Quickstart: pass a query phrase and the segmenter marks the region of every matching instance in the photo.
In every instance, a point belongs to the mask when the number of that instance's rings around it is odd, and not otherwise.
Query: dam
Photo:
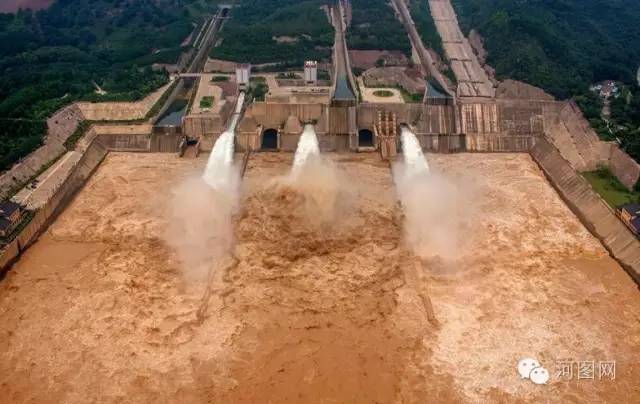
[[[258,71],[242,62],[234,73],[204,72],[199,56],[161,92],[133,105],[74,104],[49,120],[55,141],[45,147],[58,152],[84,119],[93,122],[72,151],[41,174],[41,184],[23,194],[30,202],[32,218],[0,252],[0,269],[8,269],[0,284],[0,394],[13,402],[275,402],[415,403],[435,400],[442,403],[544,401],[596,400],[623,403],[636,394],[640,371],[639,290],[640,251],[637,240],[579,174],[604,163],[634,182],[634,168],[614,145],[599,141],[573,103],[555,100],[530,85],[507,80],[492,86],[478,70],[472,55],[453,53],[467,46],[450,24],[456,21],[445,0],[428,2],[439,15],[438,26],[455,37],[446,44],[460,74],[469,76],[453,89],[435,69],[402,1],[393,2],[417,53],[427,83],[418,102],[368,101],[353,73],[345,35],[349,22],[349,2],[339,1],[326,13],[336,31],[329,80],[297,80]],[[616,376],[572,383],[556,376],[556,364],[616,363]],[[535,356],[554,376],[547,386],[536,386],[517,375],[518,359]],[[218,18],[214,16],[203,29],[213,44]],[[263,101],[255,98],[257,85],[269,86]],[[153,117],[144,119],[155,104],[161,107]],[[125,116],[145,123],[122,122]]]

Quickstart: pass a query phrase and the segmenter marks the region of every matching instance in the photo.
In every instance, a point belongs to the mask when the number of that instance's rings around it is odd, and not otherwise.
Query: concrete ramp
[[[477,57],[473,51],[468,40],[463,34],[459,27],[459,24],[455,12],[449,0],[430,0],[429,5],[435,24],[443,43],[446,57],[450,63],[458,82],[458,96],[463,97],[487,97],[491,98],[495,96],[495,90],[491,81],[479,62]]]
[[[555,147],[545,139],[540,139],[532,149],[530,154],[542,169],[547,177],[563,199],[585,226],[590,231],[600,240],[610,253],[623,267],[636,282],[640,284],[640,242],[631,232],[616,216],[609,206],[598,196],[585,179],[581,177]]]

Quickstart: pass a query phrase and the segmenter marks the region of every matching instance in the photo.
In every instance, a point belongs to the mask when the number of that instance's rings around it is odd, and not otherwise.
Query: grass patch
[[[76,129],[73,134],[68,137],[64,143],[65,148],[69,151],[73,151],[77,143],[85,134],[91,125],[91,121],[84,120],[79,123]]]
[[[332,79],[331,78],[330,75],[328,71],[323,69],[318,69],[317,73],[318,75],[318,80],[324,80],[328,81]]]
[[[636,191],[629,191],[611,172],[608,168],[601,168],[597,170],[589,172],[582,173],[583,177],[589,182],[592,187],[611,207],[615,208],[621,205],[640,202],[640,192]]]
[[[144,120],[150,119],[156,116],[160,111],[160,110],[164,105],[171,94],[173,92],[179,81],[180,80],[174,80],[172,84],[168,87],[162,95],[147,113],[145,116]]]
[[[205,96],[201,98],[200,103],[200,108],[206,109],[204,108],[210,108],[213,106],[214,100],[215,98],[212,96]]]
[[[411,54],[411,45],[407,33],[401,23],[395,16],[395,12],[390,3],[386,0],[352,0],[352,21],[347,33],[347,43],[349,49],[360,50],[397,50],[402,52],[409,58]]]
[[[393,88],[399,90],[402,96],[405,103],[422,103],[424,95],[423,93],[417,94],[409,93],[406,89],[398,84],[394,85],[377,85],[373,88]],[[366,82],[364,82],[366,88],[372,88],[366,85]]]
[[[285,73],[281,72],[282,73],[278,73],[276,77],[279,79],[301,79],[303,78],[299,75],[293,72],[289,72]]]
[[[242,6],[233,9],[231,19],[226,22],[221,33],[224,41],[212,50],[212,57],[239,62],[248,62],[253,64],[289,62],[301,67],[305,60],[330,60],[334,37],[334,30],[320,6],[326,4],[325,0],[254,0],[242,2]],[[298,38],[295,42],[279,42],[273,38],[285,36]]]
[[[387,90],[376,90],[378,91],[374,91],[373,94],[374,95],[378,97],[391,97],[395,94],[391,91]]]
[[[251,83],[248,89],[247,94],[247,98],[249,102],[254,101],[258,101],[260,102],[265,101],[266,94],[269,92],[269,88],[267,84],[263,81],[258,80]]]
[[[229,81],[229,77],[227,76],[213,76],[211,80],[211,82],[227,82]]]

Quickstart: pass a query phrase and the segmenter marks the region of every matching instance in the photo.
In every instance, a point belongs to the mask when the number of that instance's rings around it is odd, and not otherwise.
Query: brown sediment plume
[[[233,243],[233,226],[232,217],[237,208],[238,197],[234,189],[214,189],[205,182],[199,174],[188,178],[169,191],[172,195],[168,200],[164,209],[168,224],[162,238],[177,254],[181,262],[180,266],[186,278],[192,281],[202,281],[211,276],[209,273],[216,264],[230,254]]]
[[[483,194],[477,191],[480,184],[472,182],[470,177],[452,177],[436,170],[415,175],[408,175],[402,162],[393,164],[393,173],[399,200],[402,205],[404,234],[408,246],[421,258],[446,265],[456,261],[468,253],[469,242],[473,234],[474,226],[482,200]]]
[[[164,241],[172,190],[186,178],[201,173],[207,158],[184,160],[168,154],[111,153],[57,221],[21,258],[0,284],[0,396],[8,402],[169,402],[208,403],[277,402],[419,403],[588,401],[636,402],[640,366],[640,300],[637,286],[567,208],[526,154],[469,154],[428,156],[433,168],[452,178],[474,176],[484,178],[473,232],[469,252],[453,266],[460,271],[441,271],[438,259],[417,260],[404,244],[403,222],[389,168],[374,154],[329,155],[353,202],[344,214],[323,216],[330,219],[296,228],[293,218],[306,216],[305,193],[293,184],[268,182],[289,173],[293,155],[257,153],[250,158],[244,183],[246,206],[232,219],[234,240],[231,257],[224,257],[204,282],[187,282],[178,252]],[[556,359],[617,360],[616,380],[552,380],[547,387],[521,381],[514,366],[523,355],[532,355],[554,373]]]
[[[382,194],[381,184],[355,181],[354,169],[372,172],[376,181],[384,180],[387,192],[391,183],[388,168],[375,156],[351,162],[334,157],[337,162],[319,159],[307,165],[295,179],[285,176],[256,187],[243,201],[242,213],[236,227],[237,255],[241,263],[224,277],[232,292],[226,297],[227,307],[243,320],[244,328],[234,339],[233,345],[238,351],[231,365],[231,375],[237,383],[235,388],[219,391],[217,398],[225,402],[319,402],[394,402],[407,393],[402,385],[409,379],[414,358],[421,339],[430,328],[425,320],[421,325],[410,323],[398,312],[398,292],[406,287],[404,268],[411,267],[412,257],[403,249],[401,226],[393,197]]]

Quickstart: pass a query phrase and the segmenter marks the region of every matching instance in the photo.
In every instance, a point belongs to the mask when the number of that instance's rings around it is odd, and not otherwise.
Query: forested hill
[[[640,63],[640,0],[452,0],[464,30],[477,29],[484,37],[489,54],[488,63],[497,70],[499,76],[523,80],[540,87],[560,98],[564,98],[583,93],[591,83],[607,79],[619,80],[630,84],[635,80],[637,68]]]
[[[149,66],[155,62],[175,62],[180,52],[180,45],[193,29],[201,14],[214,11],[217,1],[199,0],[56,0],[50,8],[36,12],[22,11],[15,14],[0,14],[0,170],[7,169],[16,159],[25,155],[39,145],[43,134],[40,124],[34,124],[32,131],[24,121],[14,128],[11,118],[44,119],[60,107],[77,99],[85,99],[102,101],[139,99],[167,81],[165,73],[154,73]],[[95,94],[94,82],[108,93],[101,96]]]
[[[233,9],[231,19],[227,21],[221,33],[222,41],[221,45],[213,49],[211,54],[213,58],[258,64],[267,63],[281,63],[299,67],[305,60],[311,59],[322,60],[330,58],[334,39],[334,32],[327,15],[321,7],[331,3],[331,0],[245,0],[238,3],[238,7]]]

